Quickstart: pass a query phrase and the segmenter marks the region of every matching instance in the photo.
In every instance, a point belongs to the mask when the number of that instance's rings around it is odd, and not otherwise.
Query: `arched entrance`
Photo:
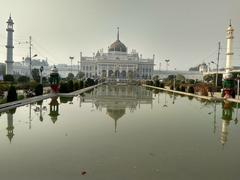
[[[120,72],[121,71],[117,70],[115,72],[115,77],[118,78],[120,77]]]
[[[108,76],[109,78],[113,78],[114,76],[114,74],[112,70],[109,70],[108,72]]]
[[[102,70],[102,76],[101,74],[102,78],[106,78],[107,72],[106,70]]]
[[[132,70],[129,70],[128,73],[128,79],[131,80],[133,79],[133,76],[134,74]]]
[[[121,77],[122,79],[126,79],[126,71],[122,71],[121,73]]]

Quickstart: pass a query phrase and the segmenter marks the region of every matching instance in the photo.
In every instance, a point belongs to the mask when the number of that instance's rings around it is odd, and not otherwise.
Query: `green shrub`
[[[20,76],[17,81],[19,82],[17,83],[28,83],[30,80],[30,78],[26,76]]]
[[[7,103],[7,99],[5,97],[4,99],[0,99],[0,104],[4,104]]]
[[[188,89],[188,93],[190,93],[194,94],[195,93],[193,85],[192,87],[191,85]]]
[[[89,87],[95,85],[95,83],[93,79],[89,78],[85,81],[85,87]]]
[[[3,80],[4,78],[4,81],[10,82],[14,82],[14,78],[13,75],[4,75]]]
[[[68,84],[64,82],[62,82],[61,81],[60,86],[59,92],[62,93],[68,93],[69,92],[68,89]]]
[[[76,83],[75,81],[73,87],[74,91],[81,89],[79,87],[79,84],[77,80]]]
[[[14,86],[10,86],[9,91],[8,89],[7,102],[12,102],[17,100],[17,95],[16,88]]]
[[[35,89],[38,84],[35,80],[31,80],[29,84],[30,89]]]
[[[149,80],[148,80],[146,81],[146,85],[154,86],[152,85],[154,84],[153,81]]]
[[[81,80],[80,79],[79,85],[79,89],[83,89],[84,87],[84,82]]]
[[[1,83],[0,86],[0,90],[1,92],[8,91],[9,87],[9,84],[5,83]]]
[[[71,79],[70,82],[69,80],[67,84],[68,86],[68,92],[73,92],[74,88],[73,85],[73,81]]]
[[[41,84],[39,84],[36,86],[34,91],[36,96],[39,96],[43,94],[43,85]]]
[[[160,86],[160,88],[164,88],[164,86],[165,86],[163,82],[160,82],[159,88]]]
[[[20,100],[24,99],[25,98],[24,95],[19,95],[17,99]]]
[[[160,86],[160,82],[157,78],[154,82],[154,86],[159,87]]]

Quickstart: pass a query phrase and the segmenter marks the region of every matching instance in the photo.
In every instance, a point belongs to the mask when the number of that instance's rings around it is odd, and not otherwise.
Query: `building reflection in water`
[[[51,100],[50,104],[48,105],[50,105],[50,109],[49,116],[50,116],[53,123],[55,124],[57,120],[59,115],[60,115],[59,112],[59,103],[57,99],[58,99],[57,97],[53,97]]]
[[[233,103],[225,101],[224,101],[222,105],[222,121],[221,136],[221,140],[220,138],[221,143],[223,146],[227,143],[228,139],[228,135],[229,131],[228,128],[232,119],[233,111]]]
[[[113,86],[103,85],[105,86],[100,86],[96,89],[94,91],[90,91],[85,93],[80,96],[80,106],[81,108],[81,103],[93,103],[98,110],[102,111],[102,109],[106,109],[106,114],[114,120],[115,132],[117,132],[117,123],[119,119],[123,117],[126,113],[127,108],[130,112],[133,112],[142,105],[144,104],[151,105],[150,107],[152,107],[153,101],[153,95],[152,91],[150,91],[144,88],[139,88],[138,86],[124,85],[117,86]]]
[[[16,107],[15,109],[12,109],[7,112],[7,129],[6,127],[7,131],[7,136],[11,144],[14,135],[14,131],[13,120],[13,115],[14,115],[16,111]]]
[[[145,88],[140,88],[136,86],[113,86],[103,85],[105,86],[100,86],[94,90],[89,91],[79,96],[80,100],[80,107],[82,103],[91,103],[93,108],[95,106],[97,110],[101,111],[105,110],[107,115],[114,120],[114,131],[117,132],[117,124],[119,120],[125,115],[127,111],[134,112],[138,108],[140,109],[141,105],[150,105],[152,108],[153,100],[153,91],[149,90]],[[220,127],[221,134],[220,141],[223,146],[227,143],[229,134],[229,126],[233,118],[233,115],[237,115],[234,119],[235,124],[238,123],[238,104],[234,104],[229,102],[222,102],[222,112],[221,129]],[[6,112],[7,118],[7,136],[10,142],[11,143],[15,134],[14,133],[14,115],[17,109],[13,109]],[[49,104],[49,115],[54,125],[58,119],[60,112],[58,98],[52,98]],[[29,111],[30,116],[31,114],[31,107],[34,106],[33,110],[39,117],[40,121],[43,121],[43,112],[47,111],[47,107],[43,105],[42,101],[30,106]],[[216,131],[216,120],[217,104],[215,101],[214,106],[214,134]],[[60,100],[61,103],[68,103],[73,101],[73,98],[65,98],[61,97]],[[176,93],[171,95],[173,105],[175,103],[176,97]],[[167,107],[167,101],[166,99],[167,93],[164,93],[165,97],[164,102]],[[233,113],[236,106],[236,114]],[[159,91],[158,94],[158,103],[159,101]],[[31,115],[30,120],[31,122]],[[155,95],[156,98],[156,92]]]

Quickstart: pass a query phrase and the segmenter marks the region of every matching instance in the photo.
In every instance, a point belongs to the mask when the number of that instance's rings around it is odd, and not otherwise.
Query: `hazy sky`
[[[165,59],[170,59],[170,69],[187,69],[204,61],[208,62],[216,59],[217,53],[217,42],[221,41],[223,46],[220,63],[224,65],[226,46],[225,31],[231,18],[235,31],[234,48],[235,46],[234,65],[240,65],[240,0],[0,0],[0,62],[6,61],[6,49],[4,46],[6,43],[6,21],[11,11],[14,22],[14,44],[15,42],[14,57],[14,61],[20,61],[23,57],[28,55],[27,45],[19,45],[18,42],[27,41],[30,34],[32,36],[34,46],[33,53],[39,55],[39,57],[48,57],[49,64],[69,63],[69,56],[75,56],[75,64],[79,58],[79,54],[81,50],[84,56],[92,56],[93,53],[102,48],[106,51],[108,46],[116,40],[116,28],[120,26],[120,40],[127,46],[129,51],[135,49],[145,57],[151,57],[156,54],[156,64]],[[161,68],[165,68],[164,62]]]

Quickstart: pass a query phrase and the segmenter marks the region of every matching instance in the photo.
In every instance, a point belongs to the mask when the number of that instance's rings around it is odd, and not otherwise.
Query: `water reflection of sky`
[[[203,178],[209,178],[213,179],[227,177],[235,178],[238,173],[236,166],[240,164],[236,158],[240,149],[239,142],[238,105],[230,103],[212,103],[198,99],[178,95],[170,93],[165,93],[134,86],[102,86],[93,91],[90,91],[74,98],[65,98],[51,99],[1,113],[0,120],[0,136],[1,152],[5,155],[0,158],[0,172],[4,178],[8,176],[8,170],[3,164],[8,163],[15,169],[9,179],[13,179],[28,172],[31,179],[36,176],[44,178],[43,174],[47,174],[51,177],[63,179],[70,175],[76,180],[81,169],[86,169],[93,174],[88,179],[101,179],[112,178],[121,174],[127,174],[123,177],[153,178],[162,177],[173,179],[199,176]],[[225,164],[233,166],[224,174]],[[22,161],[27,162],[20,168],[16,165]],[[53,165],[55,172],[50,172]],[[42,168],[39,172],[36,168]]]

